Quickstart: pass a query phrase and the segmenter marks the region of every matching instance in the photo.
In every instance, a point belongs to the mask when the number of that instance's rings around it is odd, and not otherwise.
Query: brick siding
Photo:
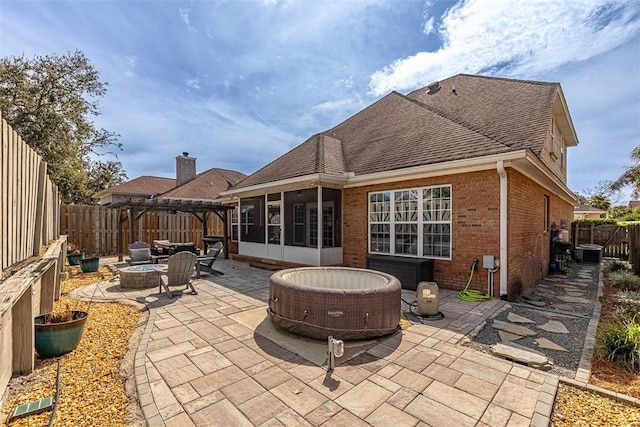
[[[478,258],[480,262],[471,282],[471,287],[487,293],[488,273],[482,266],[482,255],[491,255],[499,259],[500,227],[500,180],[496,169],[453,175],[344,189],[343,265],[354,267],[366,267],[366,259],[368,252],[368,193],[372,192],[440,185],[451,185],[452,195],[452,260],[435,259],[434,264],[434,279],[442,288],[463,290],[468,280],[473,259]],[[546,272],[549,260],[550,232],[543,232],[543,197],[546,193],[550,198],[550,221],[560,225],[560,219],[571,219],[572,206],[547,191],[515,170],[508,169],[509,209],[508,214],[508,248],[509,258],[508,271],[509,297],[514,298],[517,294],[533,286]],[[499,273],[494,274],[494,295],[498,297],[500,284]]]

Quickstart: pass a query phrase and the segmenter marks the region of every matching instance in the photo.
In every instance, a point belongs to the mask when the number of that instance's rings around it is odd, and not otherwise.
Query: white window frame
[[[267,220],[266,221],[267,234],[266,243],[279,245],[282,243],[282,215],[281,208],[282,204],[280,200],[275,201],[268,201],[266,204],[267,209],[266,216]],[[278,242],[274,243],[269,243],[269,237],[271,233],[271,228],[275,228],[278,227]],[[270,217],[270,210],[273,208],[277,208],[277,217]],[[275,219],[278,222],[271,222]]]
[[[293,241],[294,245],[305,245],[306,229],[305,225],[306,217],[306,211],[304,203],[298,203],[293,205]],[[297,223],[296,211],[297,209],[301,209],[302,217],[302,221]],[[297,227],[302,227],[302,233],[296,233]]]
[[[239,239],[240,234],[239,225],[239,206],[235,206],[235,207],[231,212],[231,226],[232,230],[231,235],[231,241],[238,241]],[[233,240],[233,230],[235,230],[237,239]]]
[[[450,260],[452,252],[452,239],[453,234],[452,223],[452,214],[453,210],[452,201],[452,187],[449,183],[442,185],[438,185],[415,188],[409,188],[368,192],[367,204],[368,246],[368,252],[373,254],[392,255],[411,257],[419,257]],[[395,248],[395,225],[415,223],[411,221],[396,221],[395,217],[396,207],[396,193],[401,193],[407,191],[416,191],[418,194],[418,204],[416,225],[418,230],[417,255],[412,255],[401,253],[396,253]],[[424,241],[424,226],[431,224],[441,224],[448,225],[450,230],[449,241],[449,256],[442,256],[424,255],[423,245]],[[423,216],[424,208],[424,190],[435,189],[442,189],[447,188],[449,192],[449,207],[448,205],[449,216],[449,220],[442,220],[426,221]],[[390,233],[389,252],[377,252],[371,250],[371,225],[376,225],[378,224],[389,224]],[[390,213],[388,221],[371,221],[371,196],[386,193],[390,194]]]

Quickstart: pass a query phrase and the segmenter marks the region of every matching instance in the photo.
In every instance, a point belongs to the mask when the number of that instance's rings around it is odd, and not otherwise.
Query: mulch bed
[[[133,379],[133,364],[123,364],[130,340],[140,321],[141,313],[135,308],[115,303],[93,303],[89,309],[89,316],[82,339],[76,349],[60,357],[60,395],[53,426],[105,426],[144,425],[135,398]],[[34,372],[28,375],[13,378],[8,385],[8,396],[2,409],[3,415],[7,416],[16,405],[55,395],[57,364],[56,358],[44,359],[37,358]],[[69,279],[62,282],[62,298],[54,304],[54,311],[68,307],[74,309],[87,310],[87,304],[67,296],[74,289],[109,278],[113,275],[107,267],[101,267],[96,273],[82,273],[78,267],[69,267]],[[11,426],[47,426],[52,410],[43,413],[13,420]]]

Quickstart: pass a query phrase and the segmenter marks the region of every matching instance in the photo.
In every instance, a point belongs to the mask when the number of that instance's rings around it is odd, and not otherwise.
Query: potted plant
[[[82,272],[84,273],[97,271],[99,267],[99,257],[89,257],[87,258],[83,258],[79,260],[79,262]]]
[[[88,315],[87,311],[71,310],[68,304],[64,310],[47,313],[36,316],[34,320],[35,328],[35,348],[40,358],[56,357],[74,350],[80,342]]]
[[[80,259],[84,258],[84,254],[76,244],[70,242],[67,246],[67,259],[69,263],[69,265],[78,265],[80,260]]]

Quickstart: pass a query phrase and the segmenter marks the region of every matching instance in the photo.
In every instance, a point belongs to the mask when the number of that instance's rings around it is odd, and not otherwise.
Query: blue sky
[[[311,0],[129,1],[24,1],[0,0],[0,56],[32,56],[82,50],[110,87],[100,102],[103,114],[95,119],[97,125],[119,134],[125,149],[117,154],[130,179],[141,175],[174,176],[175,157],[184,151],[197,158],[198,173],[212,167],[235,169],[250,174],[318,132],[337,124],[393,90],[404,93],[437,80],[461,73],[561,82],[581,144],[568,152],[568,185],[574,191],[581,192],[618,177],[631,162],[630,153],[640,142],[640,1],[520,0],[445,1],[382,0],[320,1]],[[629,192],[618,203],[627,203]]]

